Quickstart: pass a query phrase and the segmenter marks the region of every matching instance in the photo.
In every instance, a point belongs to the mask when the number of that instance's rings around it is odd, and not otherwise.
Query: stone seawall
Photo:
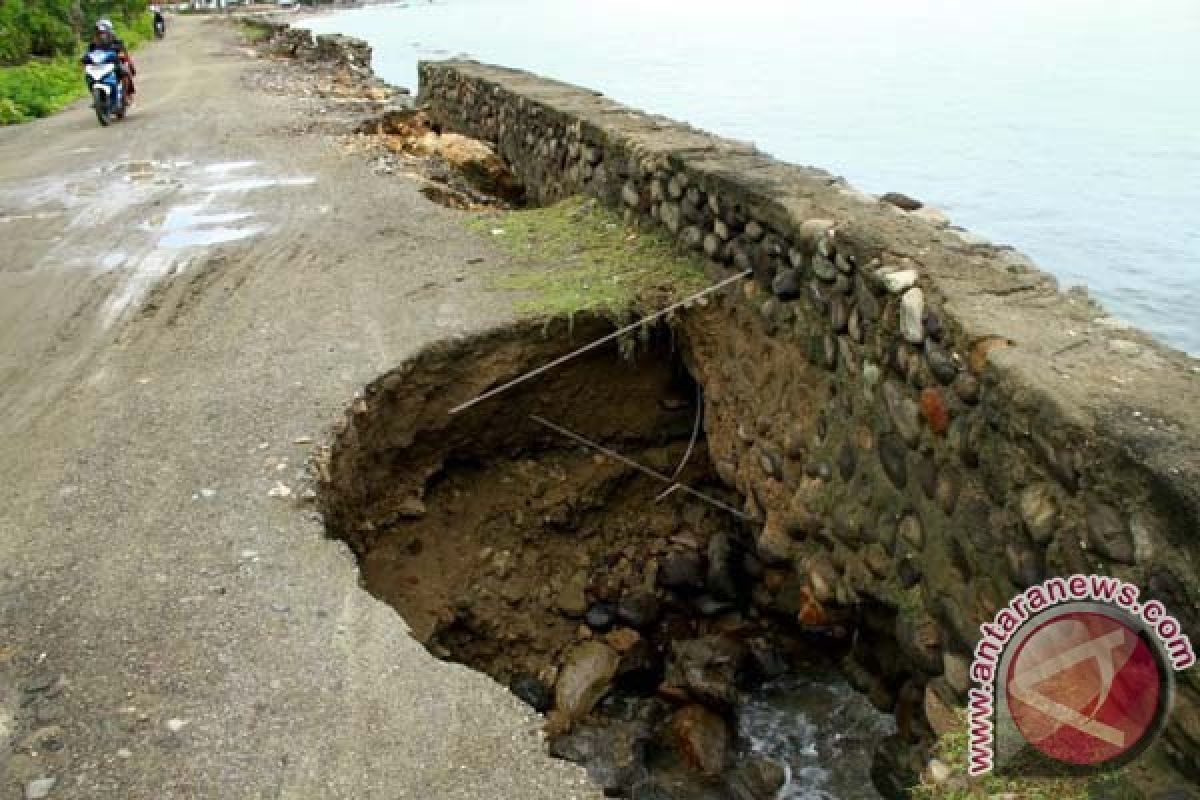
[[[631,222],[665,228],[683,247],[708,254],[714,277],[752,270],[741,290],[681,319],[689,365],[705,390],[706,432],[715,466],[762,523],[758,551],[777,572],[768,602],[785,609],[803,594],[829,606],[882,605],[897,651],[858,665],[886,681],[879,691],[899,713],[912,712],[935,732],[949,725],[945,707],[964,697],[967,665],[980,627],[1021,588],[1055,574],[1100,571],[1134,581],[1178,616],[1191,636],[1200,636],[1200,586],[1196,573],[1200,508],[1200,365],[1112,319],[1080,289],[1060,292],[1054,280],[1013,249],[986,242],[923,210],[908,213],[820,170],[780,163],[751,147],[631,109],[593,92],[517,71],[455,60],[420,65],[420,101],[442,126],[493,142],[538,203],[584,192],[624,209]],[[1183,674],[1164,747],[1195,778],[1200,760],[1200,680],[1193,669]]]

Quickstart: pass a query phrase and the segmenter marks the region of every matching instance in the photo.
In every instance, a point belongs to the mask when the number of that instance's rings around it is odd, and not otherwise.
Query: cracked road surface
[[[374,175],[362,159],[344,154],[330,134],[294,132],[305,123],[304,101],[252,88],[245,76],[265,67],[242,50],[230,26],[194,18],[177,18],[166,41],[150,44],[140,56],[139,102],[126,122],[102,130],[84,105],[38,123],[0,131],[0,425],[0,755],[0,797],[20,797],[33,783],[53,798],[562,798],[595,796],[578,769],[545,756],[533,714],[489,678],[434,659],[411,638],[397,614],[359,588],[354,560],[343,546],[324,539],[320,520],[302,498],[304,463],[361,384],[433,341],[506,321],[506,304],[483,288],[486,271],[505,267],[503,257],[488,241],[466,232],[455,212],[427,202],[408,179]]]

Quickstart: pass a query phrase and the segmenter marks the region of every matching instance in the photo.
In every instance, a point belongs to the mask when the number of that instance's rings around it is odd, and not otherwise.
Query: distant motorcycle
[[[163,39],[165,35],[165,20],[162,14],[156,11],[154,15],[154,34],[157,39]]]
[[[118,72],[118,67],[123,59],[116,51],[96,48],[89,51],[85,57],[84,67],[88,88],[93,100],[93,106],[101,126],[108,126],[112,118],[123,119],[127,111],[128,101],[126,90]]]

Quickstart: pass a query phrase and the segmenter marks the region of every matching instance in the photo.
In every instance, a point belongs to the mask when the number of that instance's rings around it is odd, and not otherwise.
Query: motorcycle
[[[89,92],[92,96],[94,109],[101,126],[108,126],[112,118],[123,119],[127,111],[128,101],[126,89],[117,69],[122,62],[122,57],[114,50],[94,49],[89,51],[85,57],[84,68]]]
[[[157,39],[163,39],[165,36],[165,20],[161,13],[156,13],[154,17],[154,34]]]

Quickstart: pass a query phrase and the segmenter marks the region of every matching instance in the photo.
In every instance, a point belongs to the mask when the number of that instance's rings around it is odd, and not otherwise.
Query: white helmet
[[[114,26],[110,20],[103,18],[95,22],[95,31],[102,33],[114,33]]]

